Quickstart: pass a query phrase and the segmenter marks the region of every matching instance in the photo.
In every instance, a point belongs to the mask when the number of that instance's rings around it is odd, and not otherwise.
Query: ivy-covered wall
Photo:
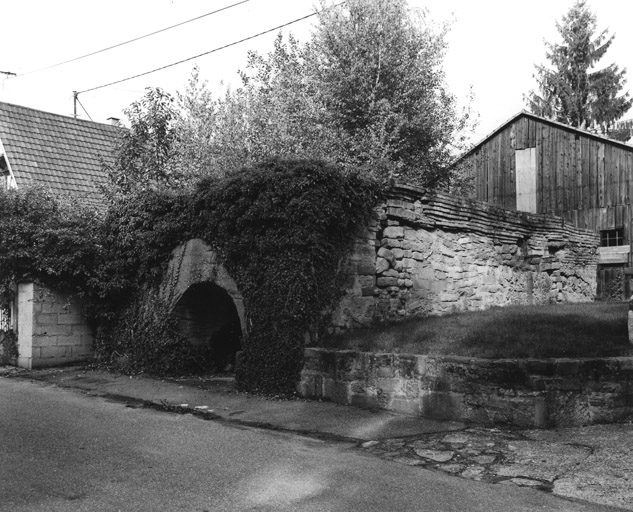
[[[109,195],[105,212],[89,211],[40,189],[0,192],[0,300],[5,304],[15,299],[15,283],[32,283],[82,297],[95,332],[96,361],[129,372],[147,372],[160,375],[186,373],[233,365],[230,349],[239,337],[240,355],[235,375],[240,389],[270,393],[293,393],[301,370],[306,331],[318,336],[327,331],[331,309],[340,296],[340,264],[349,253],[356,233],[364,227],[380,194],[380,185],[360,174],[347,172],[317,160],[271,160],[219,180],[202,180],[194,186],[177,190],[151,181],[142,186]],[[173,250],[196,239],[210,249],[221,268],[227,271],[244,301],[236,307],[237,296],[210,279],[203,279],[184,290],[160,288],[166,274],[182,268],[168,264]],[[221,309],[231,322],[204,321],[199,302],[209,309]],[[218,352],[216,343],[206,343],[204,329],[226,341],[226,349]]]

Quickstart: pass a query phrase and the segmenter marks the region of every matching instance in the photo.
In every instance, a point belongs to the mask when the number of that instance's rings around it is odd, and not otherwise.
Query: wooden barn
[[[629,274],[632,265],[631,246],[633,240],[632,209],[633,187],[633,146],[584,131],[523,111],[513,117],[459,158],[457,163],[473,180],[472,197],[508,209],[559,216],[566,222],[601,233],[601,240],[598,294],[603,297],[621,294],[622,298],[630,296]]]

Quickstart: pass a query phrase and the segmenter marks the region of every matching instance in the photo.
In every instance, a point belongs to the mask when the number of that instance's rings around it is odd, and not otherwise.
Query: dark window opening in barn
[[[603,230],[600,232],[601,236],[601,247],[606,247],[619,246],[624,245],[624,228],[617,228],[615,229],[607,230]]]
[[[236,353],[240,350],[242,334],[240,321],[236,306],[226,290],[212,283],[206,282],[190,286],[177,303],[172,312],[172,316],[177,319],[180,331],[189,339],[192,346],[201,356],[206,367],[205,370],[217,372],[233,370]]]

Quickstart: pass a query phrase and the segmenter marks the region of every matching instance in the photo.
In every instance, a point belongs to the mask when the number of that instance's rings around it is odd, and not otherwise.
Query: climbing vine
[[[380,194],[378,184],[356,173],[343,174],[336,168],[319,161],[299,160],[271,160],[220,181],[207,180],[186,191],[147,187],[110,197],[107,212],[91,211],[36,188],[0,194],[0,301],[11,299],[16,281],[33,280],[55,289],[77,293],[85,299],[98,334],[96,346],[100,360],[129,370],[166,374],[203,369],[204,354],[196,353],[187,344],[156,292],[173,249],[190,238],[200,238],[215,249],[243,294],[248,325],[235,376],[241,389],[271,393],[292,393],[298,380],[306,335],[319,336],[328,325],[327,316],[342,290],[338,278],[341,265],[360,227],[365,225]]]
[[[0,364],[15,364],[19,355],[17,344],[17,336],[13,330],[0,330]]]
[[[201,237],[217,248],[226,266],[242,292],[250,326],[237,368],[236,380],[241,387],[251,390],[292,393],[298,379],[303,357],[303,342],[307,333],[318,337],[327,325],[327,313],[342,290],[337,277],[342,260],[349,250],[359,227],[366,223],[378,196],[378,185],[356,174],[343,175],[336,169],[320,161],[272,161],[251,169],[246,169],[219,183],[202,182],[197,190],[198,232]]]

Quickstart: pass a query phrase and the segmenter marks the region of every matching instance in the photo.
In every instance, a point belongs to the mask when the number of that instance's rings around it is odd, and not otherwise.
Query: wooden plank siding
[[[633,148],[619,143],[525,113],[521,113],[509,121],[464,157],[473,163],[472,175],[474,180],[473,197],[507,209],[516,209],[517,196],[516,151],[535,147],[536,167],[536,200],[538,213],[553,214],[572,222],[579,227],[597,231],[624,227],[626,243],[632,243],[633,187]]]

